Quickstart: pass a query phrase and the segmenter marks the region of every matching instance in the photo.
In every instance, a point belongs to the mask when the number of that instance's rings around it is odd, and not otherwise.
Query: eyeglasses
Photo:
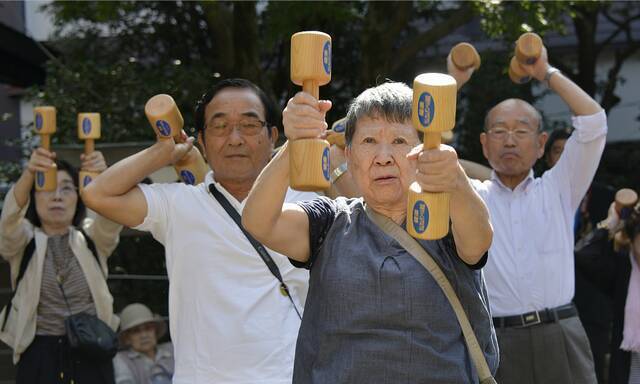
[[[234,124],[225,118],[214,118],[205,126],[206,133],[217,137],[221,137],[230,135],[234,126],[238,127],[240,134],[246,136],[253,136],[259,134],[267,124],[267,122],[256,118],[248,117],[240,120]]]
[[[65,185],[60,187],[59,186],[56,190],[48,191],[38,191],[38,193],[40,193],[44,195],[54,195],[59,193],[61,196],[68,197],[73,195],[77,193],[77,189],[75,186],[69,185]]]
[[[495,127],[497,128],[492,128],[487,131],[489,137],[495,140],[505,140],[508,136],[512,136],[516,138],[514,139],[521,140],[525,140],[533,136],[537,132],[527,129],[523,128],[519,128],[514,130],[509,130],[505,128]]]

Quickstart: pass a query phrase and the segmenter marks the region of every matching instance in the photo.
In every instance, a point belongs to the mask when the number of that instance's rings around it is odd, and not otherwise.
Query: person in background
[[[588,272],[592,268],[583,264],[593,259],[583,258],[575,258],[575,293],[573,301],[576,306],[581,321],[588,337],[593,356],[596,375],[599,383],[603,384],[607,375],[607,354],[610,350],[612,315],[612,302],[601,283],[605,280],[602,275],[605,270],[600,270],[600,276],[592,278]],[[574,234],[576,243],[584,239],[586,235],[595,229],[598,223],[607,217],[608,208],[614,198],[614,192],[611,187],[594,181],[583,198],[575,215]],[[571,133],[569,129],[556,129],[551,132],[545,146],[544,162],[548,171],[558,162]],[[606,255],[598,260],[605,262],[613,263],[612,259]],[[605,269],[610,272],[614,267]]]
[[[547,52],[543,47],[541,57],[533,64],[522,67],[532,77],[545,84],[568,104],[574,115],[572,120],[575,131],[567,141],[564,151],[554,167],[539,178],[534,178],[532,167],[543,156],[548,134],[542,130],[540,113],[530,104],[520,99],[508,99],[499,103],[488,112],[485,119],[485,129],[480,138],[484,154],[494,171],[489,181],[473,181],[474,186],[488,206],[494,233],[487,264],[484,269],[492,314],[500,347],[500,365],[495,379],[501,384],[596,383],[593,360],[587,337],[572,301],[574,294],[574,221],[575,213],[595,174],[606,142],[607,124],[605,112],[597,102],[569,79],[548,63]],[[452,70],[452,74],[461,83],[465,79]]]
[[[72,350],[66,337],[65,320],[69,315],[84,312],[96,316],[115,331],[119,323],[118,317],[113,314],[113,300],[106,282],[107,260],[118,244],[121,226],[101,216],[87,217],[84,203],[78,194],[78,171],[67,162],[56,159],[56,153],[38,147],[32,154],[22,174],[6,195],[0,219],[0,255],[10,263],[12,287],[15,291],[10,310],[7,306],[0,315],[0,339],[13,349],[13,360],[17,367],[16,384],[83,383],[108,384],[114,383],[112,359],[98,360]],[[57,167],[57,189],[53,191],[35,191],[34,180],[36,172],[43,172]],[[102,152],[95,151],[87,155],[81,154],[81,168],[94,172],[102,172],[107,168]],[[15,285],[23,258],[30,258],[21,281]]]
[[[158,340],[166,334],[166,324],[159,316],[155,316],[147,306],[139,303],[133,303],[124,308],[120,315],[121,322],[119,338],[121,347],[126,348],[115,355],[114,362],[115,380],[116,384],[170,384],[174,371],[173,345],[169,342],[158,344]]]

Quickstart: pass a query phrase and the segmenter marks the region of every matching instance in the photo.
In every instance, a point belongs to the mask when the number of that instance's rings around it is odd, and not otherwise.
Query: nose
[[[54,201],[58,201],[62,200],[62,192],[60,188],[57,188],[53,193],[52,197]]]
[[[505,139],[504,140],[504,145],[508,147],[515,147],[517,143],[516,144],[516,140],[514,137],[514,133],[511,131],[507,131],[507,135]]]
[[[376,155],[375,160],[376,165],[383,166],[392,165],[394,162],[393,154],[389,145],[385,144],[380,144]]]
[[[244,139],[239,130],[237,126],[235,127],[233,127],[233,128],[229,134],[228,140],[228,144],[234,146],[238,146],[243,144],[244,143]]]

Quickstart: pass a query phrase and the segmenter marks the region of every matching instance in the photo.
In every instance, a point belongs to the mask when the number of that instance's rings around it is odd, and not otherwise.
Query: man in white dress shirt
[[[170,282],[169,295],[170,330],[174,346],[175,368],[173,384],[229,383],[234,384],[291,384],[294,352],[300,320],[298,313],[303,308],[308,286],[308,272],[292,267],[285,256],[269,251],[291,293],[291,300],[283,294],[278,281],[241,230],[218,200],[222,195],[228,202],[228,208],[241,214],[248,194],[256,178],[269,161],[277,138],[280,115],[275,106],[257,86],[244,79],[227,79],[218,83],[205,94],[196,108],[195,124],[199,140],[212,170],[203,183],[193,186],[180,183],[147,185],[138,183],[149,174],[180,159],[191,149],[194,139],[185,137],[186,143],[175,143],[173,139],[160,140],[150,147],[119,162],[100,175],[84,190],[83,197],[87,206],[116,222],[150,232],[165,247],[167,270]],[[285,198],[290,202],[312,198],[316,195],[289,190]]]
[[[607,129],[606,116],[600,105],[568,78],[549,65],[546,50],[537,62],[524,67],[533,78],[543,82],[566,102],[574,115],[572,121],[575,129],[556,165],[540,178],[533,178],[532,166],[543,155],[547,134],[541,130],[541,115],[535,108],[523,100],[509,99],[498,104],[487,113],[484,131],[480,137],[484,154],[494,170],[490,179],[482,182],[475,180],[473,184],[488,206],[494,231],[494,237],[484,271],[492,314],[500,346],[500,363],[496,379],[500,384],[596,383],[592,357],[587,338],[572,301],[574,294],[574,240],[573,229],[575,212],[597,169],[605,144]],[[464,83],[464,73],[451,73]]]

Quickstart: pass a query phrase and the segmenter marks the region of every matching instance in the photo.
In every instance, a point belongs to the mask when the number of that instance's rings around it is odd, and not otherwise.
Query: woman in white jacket
[[[13,348],[13,360],[17,367],[17,384],[62,383],[90,384],[113,383],[113,369],[111,360],[98,361],[72,351],[67,341],[64,321],[69,315],[84,312],[95,315],[116,331],[119,320],[113,313],[113,299],[106,284],[107,259],[118,243],[121,226],[99,216],[92,218],[85,217],[85,207],[78,193],[78,173],[72,166],[63,161],[57,161],[54,153],[38,147],[32,154],[27,166],[18,180],[5,197],[0,223],[0,254],[10,264],[12,286],[15,292],[12,302],[0,314],[0,339]],[[53,191],[35,191],[33,186],[36,172],[42,172],[57,166],[57,189]],[[83,170],[99,172],[107,169],[102,153],[95,151],[90,154],[81,156]],[[23,257],[30,257],[23,276],[16,288],[16,281]],[[92,241],[95,246],[95,257],[89,245]],[[64,301],[63,291],[69,304]]]

